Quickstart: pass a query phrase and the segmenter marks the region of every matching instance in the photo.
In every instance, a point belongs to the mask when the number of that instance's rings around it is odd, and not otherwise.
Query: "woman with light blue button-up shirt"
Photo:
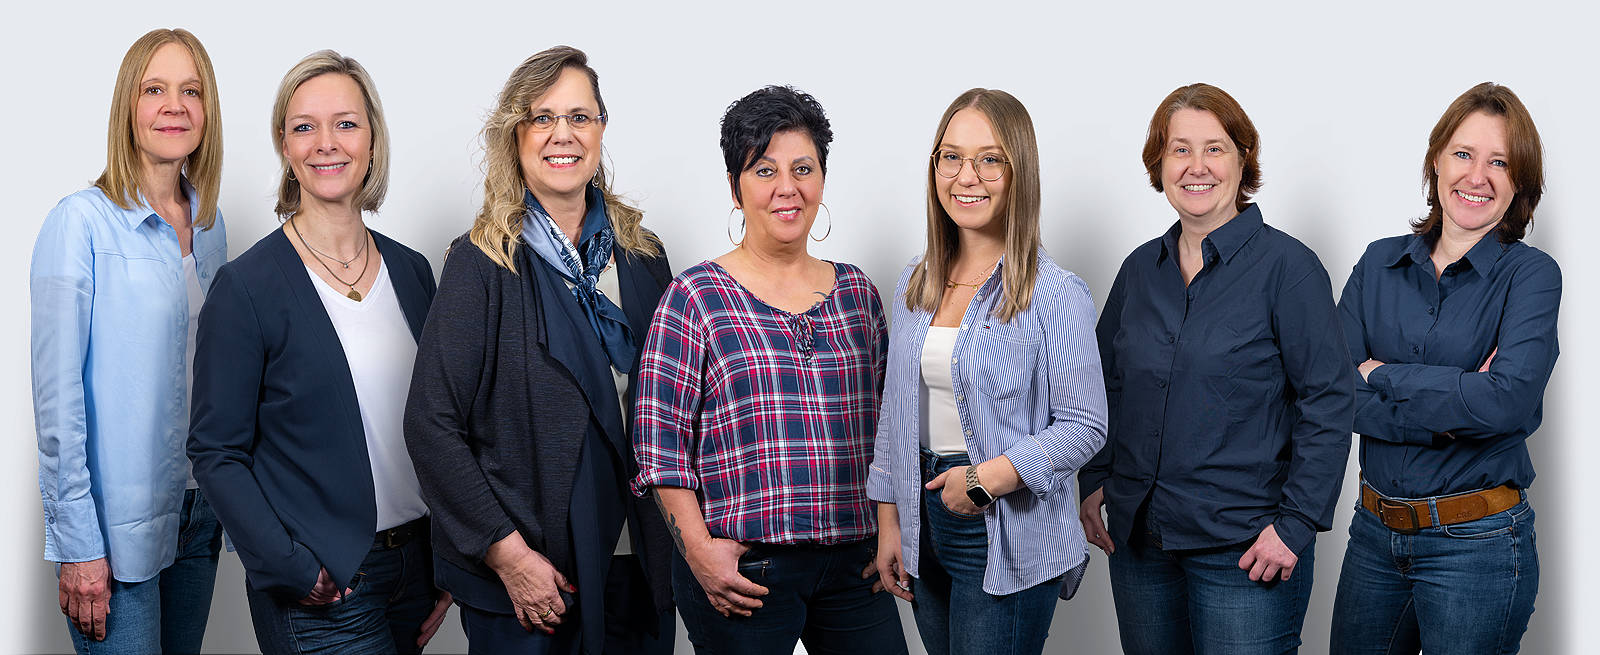
[[[896,287],[883,406],[866,492],[879,506],[878,572],[890,592],[910,602],[927,652],[989,655],[1042,652],[1057,598],[1073,594],[1087,562],[1087,544],[1076,511],[1075,474],[1106,441],[1106,400],[1094,332],[1095,307],[1085,282],[1057,265],[1040,247],[1038,155],[1031,119],[1019,101],[1001,90],[973,89],[956,98],[942,117],[929,167],[928,242],[926,253],[911,262]]]
[[[217,206],[223,141],[215,77],[205,47],[188,31],[161,29],[145,34],[127,51],[118,74],[110,112],[107,166],[92,188],[65,197],[46,218],[37,239],[31,265],[31,355],[41,490],[45,520],[45,559],[59,563],[59,600],[78,653],[198,653],[207,619],[221,537],[220,527],[194,482],[183,450],[189,423],[189,391],[196,317],[215,272],[226,257],[225,231]]]

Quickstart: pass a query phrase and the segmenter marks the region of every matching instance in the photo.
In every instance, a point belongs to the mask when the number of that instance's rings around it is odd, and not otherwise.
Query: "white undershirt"
[[[613,301],[619,308],[622,306],[619,280],[615,263],[615,256],[612,261],[598,276],[596,288],[600,293]],[[631,410],[625,403],[626,390],[629,383],[629,374],[618,371],[613,365],[610,369],[624,426],[628,421],[628,416]],[[632,555],[630,534],[625,518],[614,555]],[[565,282],[569,290],[575,285],[570,282]]]
[[[920,415],[920,444],[938,454],[967,454],[953,388],[951,361],[959,328],[930,326],[920,358],[921,378],[920,390],[922,406],[926,409]]]
[[[181,259],[186,280],[188,307],[187,337],[185,358],[186,384],[185,402],[187,407],[192,394],[198,320],[205,296],[204,289],[199,281],[195,256],[192,252]],[[193,475],[192,464],[185,455],[184,459],[187,481],[186,489],[198,489],[198,484]],[[184,416],[188,417],[190,412],[186,411]]]
[[[368,453],[377,511],[376,531],[389,529],[426,515],[427,507],[422,499],[418,480],[404,441],[403,417],[417,346],[392,286],[387,267],[381,264],[371,290],[357,302],[320,279],[312,269],[306,268],[338,336],[347,360],[354,385]]]

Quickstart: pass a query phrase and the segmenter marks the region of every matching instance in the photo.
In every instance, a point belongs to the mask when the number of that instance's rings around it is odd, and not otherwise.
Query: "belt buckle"
[[[400,528],[392,528],[384,532],[384,545],[386,549],[392,549],[404,544],[402,537]]]
[[[1403,501],[1393,500],[1380,496],[1377,502],[1379,518],[1387,527],[1403,534],[1416,534],[1420,532],[1420,520],[1415,506]],[[1399,510],[1403,509],[1405,513],[1399,515],[1410,518],[1410,528],[1400,528],[1390,525],[1388,518],[1390,510]]]

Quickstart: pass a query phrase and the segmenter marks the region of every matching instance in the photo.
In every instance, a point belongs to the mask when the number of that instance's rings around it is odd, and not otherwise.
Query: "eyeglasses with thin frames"
[[[526,119],[533,129],[537,131],[552,131],[561,120],[565,119],[569,127],[574,130],[585,130],[596,124],[605,124],[608,115],[602,113],[597,116],[593,116],[583,113],[572,113],[574,114],[561,115],[539,114]]]
[[[951,150],[941,149],[929,155],[934,159],[936,172],[941,176],[947,178],[957,177],[965,162],[971,162],[975,173],[979,179],[989,183],[1000,179],[1009,161],[997,153],[981,153],[973,157],[963,157]]]

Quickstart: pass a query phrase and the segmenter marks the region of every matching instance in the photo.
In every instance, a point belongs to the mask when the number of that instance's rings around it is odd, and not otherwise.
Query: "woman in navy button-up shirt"
[[[1314,253],[1295,239],[1264,223],[1259,208],[1247,202],[1260,183],[1258,134],[1236,101],[1215,86],[1197,84],[1177,89],[1162,102],[1152,120],[1143,156],[1153,187],[1164,192],[1180,219],[1163,235],[1139,247],[1123,263],[1097,326],[1111,415],[1108,445],[1081,474],[1082,516],[1088,539],[1110,554],[1111,577],[1123,647],[1128,653],[1280,653],[1296,649],[1311,587],[1314,532],[1329,529],[1348,453],[1355,373],[1347,363],[1328,276]],[[1102,502],[1110,520],[1100,520]]]
[[[907,268],[897,287],[884,396],[866,493],[879,504],[878,573],[892,593],[911,601],[921,636],[930,653],[979,654],[1040,653],[1060,594],[1069,596],[1081,578],[1088,551],[1075,511],[1074,475],[1105,442],[1105,396],[1093,331],[1094,305],[1085,282],[1057,265],[1039,246],[1037,150],[1031,120],[1022,104],[1004,91],[972,88],[947,108],[936,136],[928,174],[928,246]]]
[[[1521,242],[1543,189],[1540,140],[1527,110],[1509,89],[1486,82],[1467,91],[1449,107],[1432,132],[1423,168],[1430,211],[1407,235],[1373,241],[1352,272],[1339,303],[1352,360],[1365,380],[1357,385],[1356,431],[1362,434],[1360,456],[1366,504],[1355,511],[1334,611],[1332,652],[1516,653],[1533,608],[1539,577],[1533,517],[1524,493],[1535,476],[1525,441],[1541,423],[1542,395],[1558,355],[1556,329],[1561,287],[1560,269],[1548,255]],[[1368,506],[1397,509],[1390,521],[1382,521]]]

